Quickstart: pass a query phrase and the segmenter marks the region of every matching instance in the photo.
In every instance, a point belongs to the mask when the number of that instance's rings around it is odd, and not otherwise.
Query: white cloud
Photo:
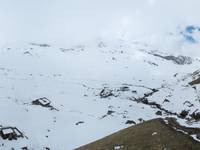
[[[100,35],[118,36],[123,35],[129,38],[133,38],[142,37],[147,35],[158,34],[176,30],[178,26],[188,24],[195,24],[200,25],[200,19],[199,12],[200,1],[194,0],[149,0],[94,0],[58,0],[54,1],[44,0],[17,0],[7,0],[5,1],[0,1],[0,40],[5,42],[12,41],[44,41],[66,43],[64,42],[86,40],[94,38]]]

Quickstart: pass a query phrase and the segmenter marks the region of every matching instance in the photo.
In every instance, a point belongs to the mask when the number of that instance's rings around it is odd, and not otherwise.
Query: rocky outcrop
[[[178,56],[177,57],[172,55],[164,56],[157,54],[153,54],[153,56],[159,57],[164,59],[167,60],[173,61],[174,63],[179,65],[192,64],[192,59],[189,57],[180,55]]]

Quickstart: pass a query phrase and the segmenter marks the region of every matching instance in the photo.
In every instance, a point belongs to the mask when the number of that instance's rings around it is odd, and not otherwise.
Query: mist
[[[191,24],[200,25],[200,19],[199,12],[200,1],[196,0],[177,0],[175,4],[173,0],[96,0],[28,0],[2,0],[0,3],[0,43],[19,42],[43,42],[60,44],[74,42],[85,42],[99,37],[108,38],[140,39],[148,38],[149,42],[157,40],[157,36],[170,32],[177,32],[179,28],[181,28],[186,25]]]

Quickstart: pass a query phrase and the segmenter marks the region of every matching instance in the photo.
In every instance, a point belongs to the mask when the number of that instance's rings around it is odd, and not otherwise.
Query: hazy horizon
[[[85,41],[100,37],[110,38],[115,37],[121,37],[129,39],[139,38],[148,35],[154,35],[167,32],[174,32],[180,27],[189,24],[200,25],[200,16],[196,15],[199,11],[200,1],[194,0],[177,0],[175,4],[174,1],[158,0],[128,0],[124,1],[120,0],[115,1],[113,0],[105,1],[107,0],[86,0],[82,1],[78,0],[58,0],[54,1],[42,0],[43,1],[36,0],[32,1],[20,0],[16,1],[12,0],[0,1],[0,39],[1,43],[14,42],[26,42],[37,41],[55,43],[61,43],[77,41]]]

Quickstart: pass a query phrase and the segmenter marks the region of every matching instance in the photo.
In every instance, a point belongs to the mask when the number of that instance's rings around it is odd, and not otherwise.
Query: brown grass
[[[173,128],[168,125],[166,125],[162,119],[155,119],[128,128],[106,137],[102,139],[92,143],[76,149],[77,150],[114,150],[114,147],[119,145],[124,147],[119,150],[200,150],[200,143],[196,141],[194,141],[191,137],[180,132],[175,131]],[[156,132],[158,134],[152,135],[152,134]]]
[[[199,84],[200,84],[200,78],[199,78],[195,80],[194,80],[188,84],[192,85]]]

